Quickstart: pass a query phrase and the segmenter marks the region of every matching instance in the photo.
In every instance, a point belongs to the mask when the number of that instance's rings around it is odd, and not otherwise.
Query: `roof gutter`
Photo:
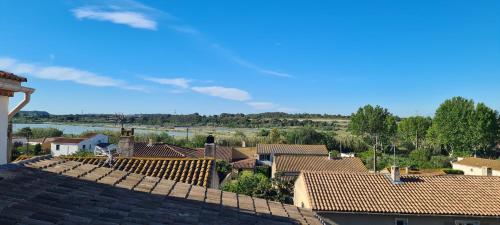
[[[4,89],[9,90],[15,92],[23,92],[24,94],[24,98],[15,108],[10,111],[8,115],[8,119],[11,120],[14,116],[16,114],[25,106],[29,103],[31,98],[31,94],[35,91],[35,89],[18,85],[13,84],[9,83],[0,83],[0,89]]]
[[[413,213],[394,213],[386,212],[388,213],[380,212],[362,212],[340,211],[322,211],[311,209],[320,216],[322,215],[320,214],[337,214],[358,215],[381,215],[408,216],[419,216],[440,217],[460,217],[481,218],[490,218],[499,219],[500,215],[476,215],[454,214],[445,214]]]

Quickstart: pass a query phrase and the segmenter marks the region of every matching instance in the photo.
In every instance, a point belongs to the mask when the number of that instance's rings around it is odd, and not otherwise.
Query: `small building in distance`
[[[260,163],[265,164],[271,166],[275,156],[278,155],[313,155],[328,156],[328,151],[325,145],[307,145],[285,144],[258,144],[256,152],[256,158]]]
[[[360,159],[356,157],[351,157],[345,158],[316,155],[277,155],[272,163],[271,173],[271,177],[275,178],[277,173],[280,173],[282,177],[288,180],[296,180],[294,179],[300,175],[300,171],[326,171],[349,172],[368,172],[368,170]]]
[[[366,173],[357,173],[314,171],[305,171],[301,173],[295,183],[294,190],[294,205],[306,209],[312,209],[326,224],[347,225],[360,224],[383,225],[389,224],[402,225],[416,224],[437,225],[500,225],[500,177],[488,177],[456,175],[430,176],[399,176],[399,168],[395,167],[390,175]]]
[[[469,157],[451,163],[454,170],[462,170],[464,173],[464,175],[487,176],[500,176],[500,160],[493,160],[480,158]]]
[[[110,141],[107,135],[101,134],[92,133],[79,138],[68,138],[64,137],[56,138],[51,142],[51,156],[62,156],[71,155],[81,150],[93,152],[96,146],[100,144],[107,143]]]

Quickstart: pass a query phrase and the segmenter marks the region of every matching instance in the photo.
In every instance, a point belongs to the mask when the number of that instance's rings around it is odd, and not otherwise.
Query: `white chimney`
[[[328,153],[328,159],[330,160],[334,159],[334,156],[332,151]]]
[[[151,147],[154,145],[153,139],[149,138],[148,141],[148,145],[146,146]]]
[[[26,82],[28,80],[26,78],[15,75],[11,73],[0,70],[0,165],[8,163],[10,160],[9,155],[10,149],[8,149],[9,144],[8,132],[9,122],[13,117],[17,113],[27,104],[29,103],[31,95],[35,90],[31,88],[25,87],[21,85],[22,82]],[[13,109],[9,111],[8,107],[9,105],[9,98],[14,96],[16,92],[24,92],[24,99]]]
[[[397,166],[391,166],[391,179],[393,183],[397,183],[401,182],[400,177],[400,168]]]
[[[241,142],[241,147],[244,148],[246,148],[246,142],[244,141]]]
[[[484,176],[492,176],[492,168],[491,168],[484,166],[481,168],[481,175]]]

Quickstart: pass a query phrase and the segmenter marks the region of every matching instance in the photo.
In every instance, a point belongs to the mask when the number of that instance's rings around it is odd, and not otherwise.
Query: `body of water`
[[[19,124],[13,123],[13,129],[15,133],[15,131],[24,127],[37,128],[55,128],[61,130],[65,134],[74,135],[78,135],[84,132],[91,131],[102,131],[107,130],[116,131],[120,131],[120,128],[112,127],[97,126],[85,125],[78,125],[56,124],[44,124],[46,123],[38,124]],[[138,134],[153,133],[157,133],[166,132],[173,136],[186,136],[186,131],[180,130],[169,131],[149,129],[137,129],[136,127],[135,132]],[[192,134],[192,132],[189,132],[190,137]]]

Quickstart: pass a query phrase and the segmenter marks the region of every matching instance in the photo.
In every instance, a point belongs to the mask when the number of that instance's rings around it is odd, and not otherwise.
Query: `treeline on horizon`
[[[181,126],[210,126],[236,128],[262,128],[306,126],[327,130],[333,130],[337,127],[334,119],[348,119],[349,116],[340,115],[318,114],[301,113],[297,114],[293,114],[278,112],[265,112],[267,113],[249,114],[236,113],[238,114],[223,113],[218,115],[201,115],[197,113],[183,115],[163,114],[131,114],[122,116],[123,123],[133,125],[147,125],[168,127]],[[64,123],[88,123],[111,124],[119,124],[116,114],[78,114],[56,115],[43,111],[22,111],[14,117],[13,122],[18,123],[41,123],[45,122]],[[323,119],[323,121],[318,121],[313,119]]]

